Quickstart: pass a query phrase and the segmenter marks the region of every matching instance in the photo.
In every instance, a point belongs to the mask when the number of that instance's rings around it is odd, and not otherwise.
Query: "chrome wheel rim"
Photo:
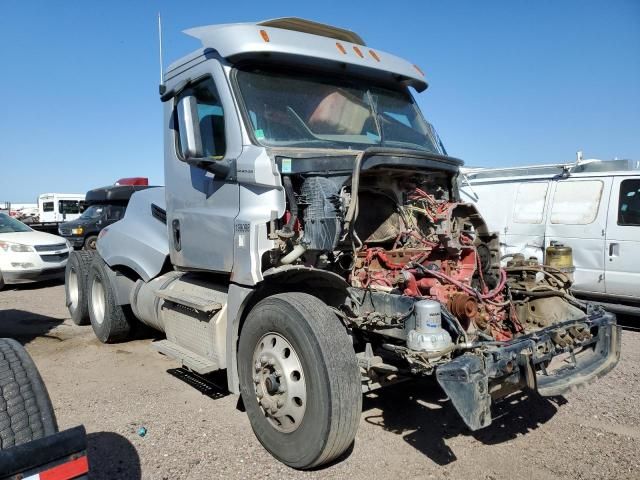
[[[78,305],[78,298],[79,294],[78,283],[78,277],[75,269],[71,268],[69,275],[68,282],[67,280],[69,299],[69,306],[71,310],[75,311]]]
[[[95,277],[93,280],[91,288],[91,295],[92,299],[91,304],[94,320],[99,324],[103,324],[105,313],[105,304],[106,304],[104,287],[102,283],[99,278]]]
[[[264,335],[257,344],[253,356],[254,374],[253,378],[256,397],[260,407],[268,421],[276,430],[286,433],[294,432],[301,424],[306,410],[307,394],[305,377],[299,356],[289,341],[278,333],[271,332]]]

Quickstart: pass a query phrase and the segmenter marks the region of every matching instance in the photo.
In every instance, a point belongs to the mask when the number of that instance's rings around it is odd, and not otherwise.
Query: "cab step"
[[[209,359],[195,353],[168,340],[161,340],[152,343],[151,346],[159,352],[182,362],[182,366],[202,375],[210,373],[220,369],[217,363]]]
[[[213,313],[220,310],[223,306],[221,303],[208,299],[182,292],[178,292],[169,290],[157,290],[155,293],[157,297],[176,304],[180,305],[205,313]]]

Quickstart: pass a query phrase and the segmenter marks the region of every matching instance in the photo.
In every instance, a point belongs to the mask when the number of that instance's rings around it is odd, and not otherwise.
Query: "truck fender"
[[[347,291],[348,285],[343,278],[334,273],[323,270],[301,266],[286,265],[269,269],[264,272],[264,280],[252,288],[232,283],[229,287],[227,309],[226,357],[228,388],[233,394],[240,394],[237,367],[237,350],[239,337],[243,321],[253,305],[267,296],[284,291],[303,291],[318,297],[329,305],[342,303],[348,294]]]

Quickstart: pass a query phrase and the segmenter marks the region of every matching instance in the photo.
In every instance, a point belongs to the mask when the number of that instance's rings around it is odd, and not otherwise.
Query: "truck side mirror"
[[[200,130],[198,111],[197,104],[197,99],[191,95],[185,95],[179,101],[177,107],[178,123],[181,153],[184,160],[190,163],[189,159],[202,158],[204,154]]]

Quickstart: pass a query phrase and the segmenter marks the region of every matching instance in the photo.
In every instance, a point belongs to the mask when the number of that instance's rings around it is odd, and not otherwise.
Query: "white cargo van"
[[[459,176],[462,200],[475,203],[491,229],[501,233],[502,254],[522,253],[543,260],[545,249],[554,241],[572,247],[575,268],[575,294],[601,302],[618,312],[640,313],[640,161],[622,160],[583,160],[579,157],[577,162],[570,164],[546,165],[493,169],[468,169]]]
[[[39,195],[38,200],[39,220],[41,223],[50,222],[62,222],[77,219],[81,213],[81,203],[85,198],[84,194],[48,193]]]

